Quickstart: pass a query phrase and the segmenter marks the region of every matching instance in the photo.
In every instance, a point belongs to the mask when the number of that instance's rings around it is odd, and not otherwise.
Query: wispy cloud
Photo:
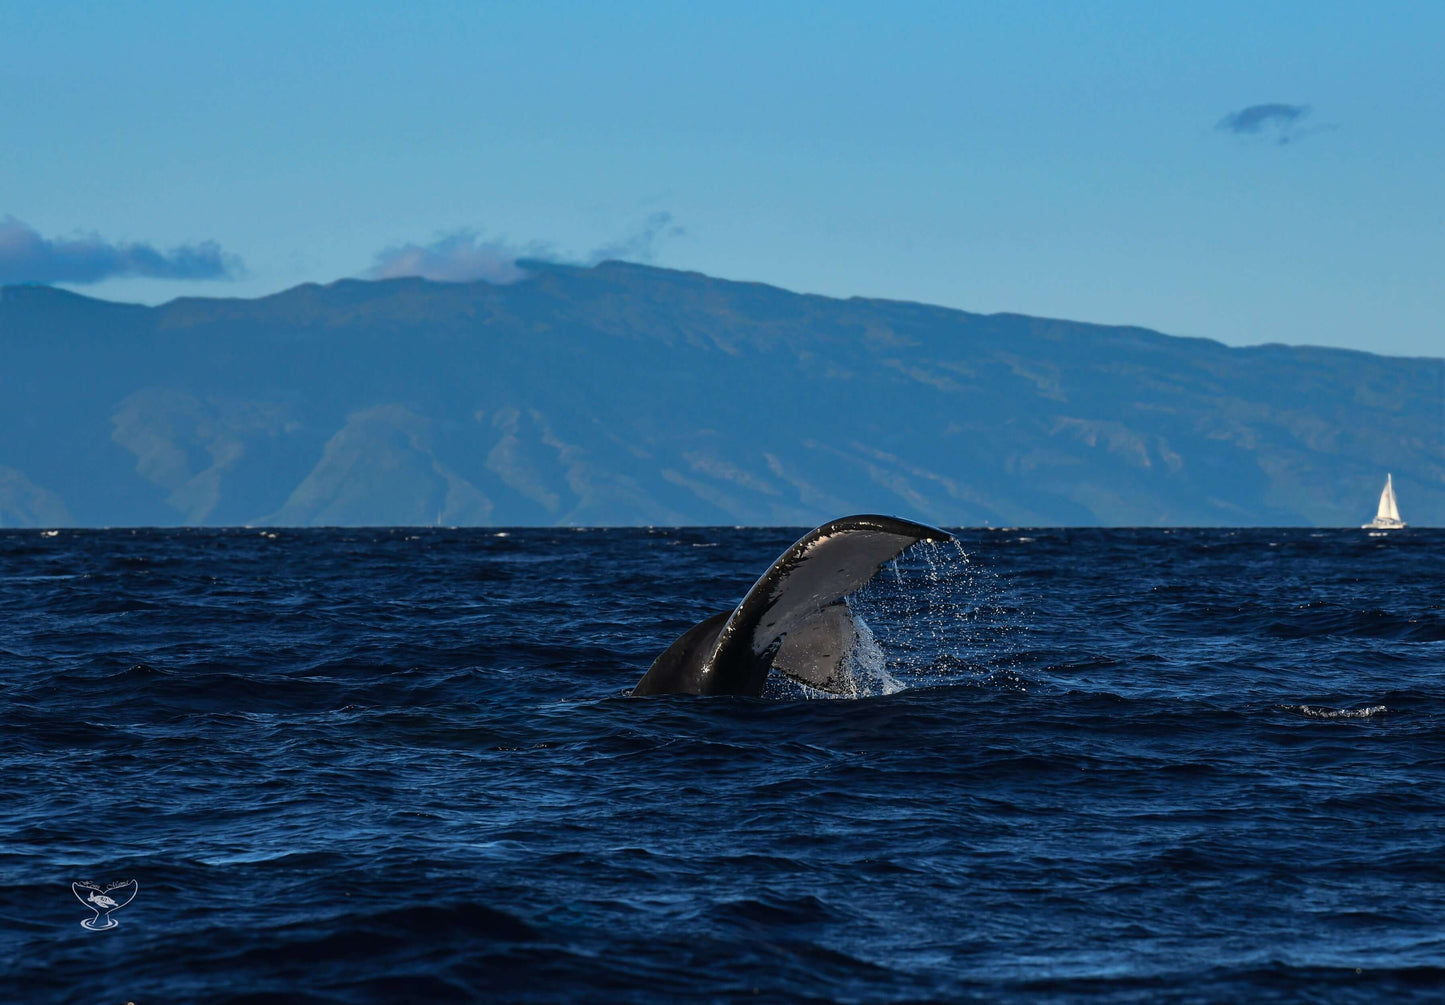
[[[525,246],[514,245],[502,240],[482,240],[478,231],[463,229],[446,234],[427,246],[411,243],[389,247],[376,255],[373,263],[362,275],[372,279],[419,277],[435,281],[460,282],[483,280],[498,284],[512,283],[527,277],[528,273],[516,265],[518,258],[551,258],[550,246],[534,242]]]
[[[588,257],[588,264],[594,264],[607,260],[624,260],[649,262],[655,259],[657,242],[667,238],[682,236],[686,233],[683,228],[674,224],[672,215],[667,212],[657,212],[648,216],[641,226],[620,240],[606,243],[593,250]]]
[[[1216,129],[1239,135],[1265,135],[1273,137],[1279,144],[1286,144],[1307,134],[1300,129],[1303,120],[1311,114],[1310,106],[1279,103],[1266,103],[1247,107],[1227,115],[1217,123]]]
[[[362,273],[366,278],[379,279],[418,277],[436,281],[463,282],[482,280],[497,284],[507,284],[526,278],[529,272],[517,264],[519,259],[578,263],[592,265],[608,260],[653,261],[659,241],[686,233],[666,211],[650,214],[634,231],[616,240],[607,242],[582,256],[561,253],[551,243],[536,241],[521,245],[498,238],[484,239],[478,230],[461,229],[444,234],[428,245],[410,243],[388,247],[376,255],[371,266]]]
[[[113,243],[94,235],[65,239],[46,239],[30,226],[12,216],[0,217],[0,283],[38,282],[86,284],[117,277],[141,277],[182,280],[232,279],[244,275],[244,267],[239,258],[223,251],[215,241],[180,246],[164,251],[144,243]]]

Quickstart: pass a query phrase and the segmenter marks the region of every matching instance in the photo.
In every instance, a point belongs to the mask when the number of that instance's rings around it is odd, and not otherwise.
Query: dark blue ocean
[[[923,545],[888,569],[851,604],[877,642],[851,700],[774,687],[762,698],[626,697],[655,655],[692,623],[731,605],[802,529],[445,530],[234,530],[0,531],[0,988],[5,1002],[337,1002],[1438,1002],[1445,991],[1445,531],[1169,530],[961,531],[961,548]],[[70,884],[133,880],[139,892],[98,932]]]

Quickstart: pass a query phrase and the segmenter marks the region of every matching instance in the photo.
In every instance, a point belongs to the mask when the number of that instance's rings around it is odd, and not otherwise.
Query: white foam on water
[[[1359,708],[1333,708],[1302,704],[1296,705],[1282,705],[1278,707],[1282,710],[1310,718],[1332,720],[1369,718],[1389,711],[1386,705],[1376,705]]]

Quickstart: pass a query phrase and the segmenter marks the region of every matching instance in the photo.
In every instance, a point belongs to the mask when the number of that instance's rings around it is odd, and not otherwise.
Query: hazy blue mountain
[[[104,302],[41,286],[4,287],[0,302],[0,526],[206,524],[811,524],[851,511],[881,511],[941,524],[1359,524],[1370,517],[1386,472],[1393,472],[1404,519],[1415,524],[1445,524],[1445,361],[1276,345],[1240,348],[1141,330],[1008,315],[984,316],[912,303],[808,296],[760,285],[621,263],[586,268],[530,263],[531,278],[509,285],[436,283],[413,279],[303,286],[257,300],[183,298],[155,308]]]

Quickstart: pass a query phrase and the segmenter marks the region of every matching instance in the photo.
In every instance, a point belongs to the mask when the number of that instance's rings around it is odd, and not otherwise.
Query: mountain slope
[[[181,299],[155,308],[106,303],[39,286],[0,289],[0,524],[480,523],[505,524],[755,523],[812,524],[847,511],[877,510],[942,524],[1356,524],[1369,517],[1385,471],[1393,472],[1407,521],[1445,523],[1445,361],[1276,345],[1239,349],[1147,331],[863,299],[839,300],[617,262],[586,268],[529,263],[530,278],[507,286],[399,280],[308,285],[256,300]]]

